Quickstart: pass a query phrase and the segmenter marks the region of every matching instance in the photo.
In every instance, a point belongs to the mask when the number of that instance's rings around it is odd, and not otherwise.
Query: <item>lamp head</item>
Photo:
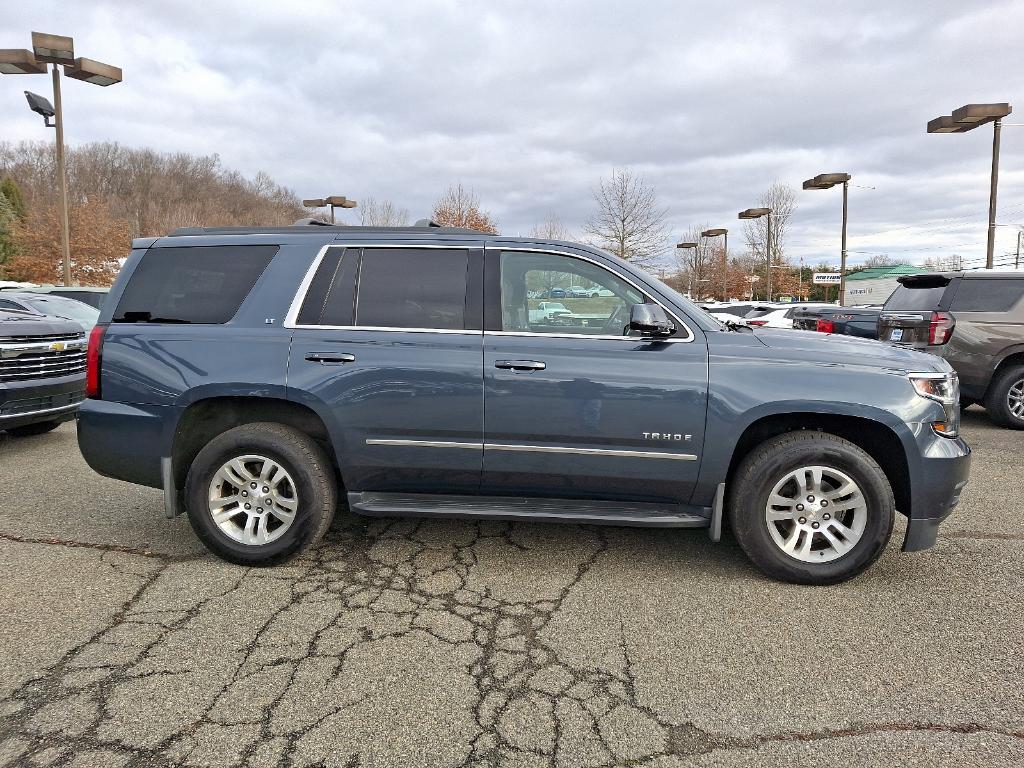
[[[24,93],[30,109],[40,115],[44,117],[44,123],[49,127],[53,127],[49,120],[55,116],[55,110],[49,100],[42,96],[25,90]]]

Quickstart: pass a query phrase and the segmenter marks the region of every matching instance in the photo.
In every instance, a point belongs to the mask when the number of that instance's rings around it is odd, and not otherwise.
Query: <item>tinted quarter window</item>
[[[899,285],[884,305],[886,310],[936,310],[946,289],[946,285],[925,287],[916,287],[905,285]]]
[[[465,313],[468,255],[466,249],[366,248],[363,253],[359,270],[355,325],[380,327],[460,330],[465,327]]]
[[[952,311],[971,312],[1005,312],[1011,310],[1024,296],[1024,279],[962,279],[951,305]]]
[[[276,245],[231,246],[152,248],[145,253],[126,287],[113,316],[113,322],[157,322],[211,324],[224,324],[234,316],[243,301],[278,250]]]

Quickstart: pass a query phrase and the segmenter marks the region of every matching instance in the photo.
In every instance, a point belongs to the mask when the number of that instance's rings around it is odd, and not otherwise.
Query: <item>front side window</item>
[[[356,326],[450,330],[465,329],[465,315],[468,257],[467,249],[369,248],[364,248],[359,266],[355,316]]]
[[[593,263],[563,255],[516,251],[503,251],[500,258],[502,331],[514,332],[621,336],[628,333],[629,318],[632,305],[645,302],[645,297],[638,290],[611,272]]]

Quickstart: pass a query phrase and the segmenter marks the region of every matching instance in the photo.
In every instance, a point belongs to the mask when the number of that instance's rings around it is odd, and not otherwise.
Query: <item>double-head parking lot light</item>
[[[770,302],[772,291],[771,258],[771,209],[766,207],[761,208],[750,208],[738,213],[738,219],[755,219],[765,216],[767,217],[766,224],[766,277],[767,281],[766,294],[766,300]]]
[[[842,215],[841,246],[840,283],[839,292],[839,302],[842,307],[845,303],[845,276],[847,256],[847,224],[848,202],[848,189],[851,176],[847,173],[829,173],[816,176],[803,182],[803,190],[828,189],[838,184],[842,184],[843,190]]]
[[[56,129],[56,152],[61,222],[61,241],[64,285],[71,285],[69,223],[64,144],[64,126],[60,85],[60,66],[66,76],[105,87],[122,81],[121,68],[84,58],[75,58],[74,43],[72,37],[32,31],[32,50],[20,49],[0,49],[0,74],[46,74],[48,64],[52,64],[53,102],[32,92],[24,91],[31,110],[43,116],[45,125]]]
[[[990,103],[988,104],[967,104],[954,111],[950,115],[937,117],[927,123],[927,133],[963,133],[989,122],[994,124],[988,226],[987,237],[986,268],[993,268],[999,154],[1001,129],[1001,120],[1013,111],[1009,103]]]
[[[357,207],[357,201],[349,199],[344,196],[339,196],[338,195],[315,199],[306,199],[302,201],[303,206],[310,208],[315,208],[330,207],[331,215],[331,223],[335,224],[335,208],[353,208]]]
[[[724,228],[712,228],[702,232],[701,236],[705,238],[723,236],[724,240],[722,264],[723,264],[723,302],[727,302],[728,284],[728,230]]]

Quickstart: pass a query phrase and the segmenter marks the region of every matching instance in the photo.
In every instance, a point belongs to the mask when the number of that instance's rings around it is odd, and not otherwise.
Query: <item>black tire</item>
[[[62,422],[56,421],[45,421],[21,426],[8,429],[9,434],[18,437],[24,437],[40,435],[50,432],[59,427]]]
[[[894,522],[895,504],[891,485],[881,468],[865,451],[845,439],[824,432],[800,431],[775,437],[756,447],[743,459],[731,481],[728,502],[729,520],[736,539],[751,561],[764,573],[778,580],[799,584],[823,585],[840,583],[860,574],[880,556],[890,539]],[[829,467],[843,472],[858,485],[866,503],[865,527],[861,537],[851,549],[830,562],[804,562],[783,552],[771,536],[766,518],[766,506],[773,487],[789,472],[811,465]]]
[[[994,378],[989,387],[984,400],[984,405],[991,420],[1001,426],[1013,429],[1024,429],[1024,417],[1017,416],[1011,411],[1008,399],[1011,390],[1019,386],[1024,387],[1024,365],[1009,366]]]
[[[211,440],[197,455],[189,470],[186,483],[186,494],[188,518],[195,533],[210,551],[229,562],[250,566],[271,566],[287,561],[317,542],[329,528],[337,506],[337,485],[334,468],[322,447],[307,434],[288,426],[276,423],[251,423],[228,430]],[[298,503],[293,521],[280,537],[266,544],[250,545],[236,541],[221,530],[212,518],[208,504],[208,493],[215,474],[227,461],[248,454],[255,454],[266,457],[279,464],[293,479]]]

